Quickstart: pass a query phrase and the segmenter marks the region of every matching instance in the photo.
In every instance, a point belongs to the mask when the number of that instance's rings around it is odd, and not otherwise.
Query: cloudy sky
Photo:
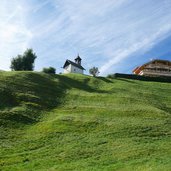
[[[38,57],[35,64],[35,70],[39,71],[44,67],[52,66],[56,68],[58,73],[62,71],[62,67],[66,59],[73,60],[79,52],[82,59],[83,66],[87,69],[87,74],[90,67],[95,66],[99,67],[102,76],[111,73],[119,72],[126,73],[130,73],[136,66],[155,58],[171,60],[171,0],[85,0],[9,0],[0,0],[0,70],[9,70],[10,62],[11,58],[23,53],[28,48],[33,48]]]

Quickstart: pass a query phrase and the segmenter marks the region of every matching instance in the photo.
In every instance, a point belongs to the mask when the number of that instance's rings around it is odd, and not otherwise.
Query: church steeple
[[[81,60],[82,60],[79,55],[79,53],[76,59],[75,57],[75,63],[81,66]]]

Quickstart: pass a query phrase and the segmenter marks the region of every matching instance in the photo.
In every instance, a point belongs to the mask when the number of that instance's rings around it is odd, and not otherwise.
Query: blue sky
[[[138,65],[156,58],[171,60],[171,0],[85,0],[9,0],[1,0],[0,9],[0,69],[5,70],[9,70],[10,62],[11,58],[23,53],[26,48],[33,48],[38,57],[35,63],[35,70],[41,71],[43,67],[47,67],[52,66],[56,68],[58,73],[62,71],[62,67],[66,59],[74,60],[78,53],[81,55],[83,66],[88,70],[93,66],[99,67],[101,75],[105,75],[116,72],[129,73]]]

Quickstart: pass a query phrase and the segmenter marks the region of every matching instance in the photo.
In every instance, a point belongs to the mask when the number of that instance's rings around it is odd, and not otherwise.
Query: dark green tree
[[[55,74],[56,73],[56,69],[52,67],[48,67],[50,68],[43,68],[42,72],[49,74]]]
[[[100,73],[98,69],[98,67],[94,67],[90,69],[89,68],[89,72],[92,76],[93,74],[93,77],[99,76],[97,75]]]
[[[18,56],[12,59],[11,64],[11,69],[16,71],[20,71],[23,70],[23,65],[22,62],[23,64],[22,60],[23,62],[22,57],[23,56],[19,55]]]
[[[33,71],[34,67],[34,62],[37,57],[35,53],[34,53],[32,49],[27,49],[24,53],[23,55],[19,55],[11,60],[11,69],[17,71],[23,71],[21,70],[28,71]]]

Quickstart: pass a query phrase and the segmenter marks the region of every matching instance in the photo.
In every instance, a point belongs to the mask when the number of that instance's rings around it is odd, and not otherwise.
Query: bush
[[[108,77],[106,78],[111,78],[109,79],[115,78],[115,74],[110,74],[106,76]]]
[[[149,81],[162,82],[166,82],[171,83],[171,77],[165,76],[158,76],[154,77],[150,76],[152,77],[148,76],[143,76],[131,74],[124,74],[120,73],[116,73],[114,74],[110,74],[106,77],[109,78],[119,78],[132,79],[136,80]]]
[[[49,74],[55,74],[56,73],[56,69],[52,67],[48,67],[50,68],[43,68],[42,72]]]

